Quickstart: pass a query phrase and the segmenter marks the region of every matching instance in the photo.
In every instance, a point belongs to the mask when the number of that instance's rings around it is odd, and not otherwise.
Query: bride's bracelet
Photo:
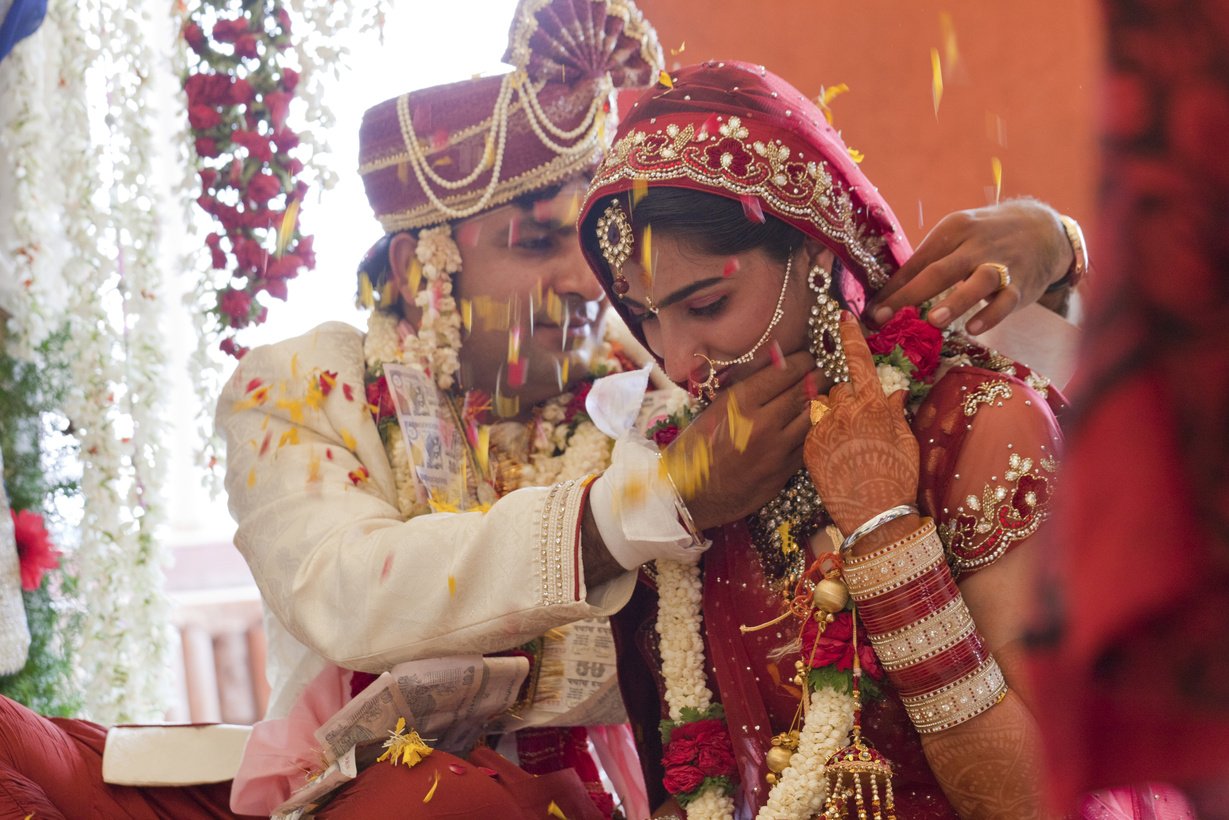
[[[891,521],[909,514],[915,514],[919,511],[912,505],[903,504],[891,508],[873,516],[857,528],[845,538],[839,548],[839,552],[843,555],[847,554],[855,543],[876,529]]]
[[[1003,676],[980,635],[947,565],[944,550],[932,519],[924,519],[922,527],[890,546],[847,561],[842,573],[879,659],[900,694],[907,711],[919,733],[939,732],[965,722],[1000,702],[1008,690]]]

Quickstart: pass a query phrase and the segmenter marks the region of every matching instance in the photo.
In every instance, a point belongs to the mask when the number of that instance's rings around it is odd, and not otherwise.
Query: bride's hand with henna
[[[768,366],[717,394],[716,399],[668,447],[663,454],[666,466],[698,528],[702,530],[747,517],[773,498],[801,466],[800,447],[810,427],[806,402],[808,376],[816,367],[812,355],[803,350],[786,357],[781,367]],[[737,417],[741,431],[732,430],[731,417]],[[737,413],[730,413],[730,402],[736,402]]]
[[[804,461],[824,505],[837,527],[846,536],[875,515],[899,505],[916,505],[919,474],[919,449],[903,413],[907,391],[901,390],[885,396],[872,357],[857,321],[849,312],[842,312],[840,332],[851,380],[835,386],[820,402],[828,407],[809,432],[804,445]],[[909,516],[890,531],[916,525],[916,516]]]

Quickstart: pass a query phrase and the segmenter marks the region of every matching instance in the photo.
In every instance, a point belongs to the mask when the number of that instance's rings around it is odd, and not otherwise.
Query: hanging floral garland
[[[298,211],[309,186],[301,177],[305,165],[294,154],[301,140],[287,121],[300,73],[288,64],[292,20],[282,0],[211,0],[190,8],[181,34],[195,57],[183,82],[201,192],[196,203],[212,219],[214,230],[205,237],[213,270],[226,272],[217,283],[211,312],[216,318],[220,349],[238,359],[247,350],[235,340],[236,331],[265,320],[268,308],[259,295],[286,300],[288,281],[315,266],[312,238],[299,233]]]
[[[212,228],[206,233],[207,263],[197,253],[185,260],[182,269],[197,272],[196,285],[189,299],[197,343],[190,359],[200,411],[196,420],[200,440],[199,467],[215,495],[221,488],[221,442],[213,431],[212,410],[221,387],[223,366],[216,351],[240,358],[247,349],[235,339],[241,329],[264,322],[272,299],[286,299],[288,280],[315,266],[313,237],[300,235],[298,216],[309,185],[319,191],[332,187],[337,177],[323,136],[336,120],[325,102],[325,80],[336,79],[347,64],[349,38],[382,27],[388,0],[261,0],[200,0],[175,5],[182,46],[175,54],[176,69],[184,81],[183,139],[192,173],[181,185],[181,196],[197,205],[188,222],[198,224],[203,212]],[[298,131],[291,123],[309,123]]]
[[[84,689],[85,713],[102,722],[160,719],[168,703],[169,604],[162,590],[166,552],[159,534],[164,519],[161,491],[165,474],[165,404],[160,401],[166,378],[166,353],[159,321],[167,296],[167,278],[159,257],[164,229],[157,194],[150,181],[156,179],[155,135],[160,117],[158,77],[165,71],[147,33],[154,27],[151,5],[104,0],[85,5],[57,1],[50,11],[62,53],[82,55],[84,70],[64,69],[59,80],[66,96],[59,131],[80,147],[66,151],[61,165],[67,181],[65,231],[73,250],[63,265],[66,279],[73,282],[68,308],[70,364],[75,389],[65,397],[64,411],[72,423],[83,461],[80,541],[73,558],[87,622],[80,649],[81,673],[91,684]],[[108,131],[100,145],[90,139],[100,114]],[[106,94],[100,111],[97,102],[95,81]]]

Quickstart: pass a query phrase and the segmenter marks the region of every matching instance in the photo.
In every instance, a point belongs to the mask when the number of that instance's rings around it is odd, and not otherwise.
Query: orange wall
[[[669,65],[716,59],[739,59],[763,64],[810,95],[843,82],[851,89],[832,102],[835,124],[850,145],[864,152],[863,170],[887,197],[914,245],[948,211],[987,204],[995,199],[991,158],[997,156],[1002,162],[1002,196],[1033,195],[1078,218],[1093,235],[1098,73],[1101,59],[1100,24],[1095,0],[809,0],[639,0],[639,5],[657,29]],[[947,75],[937,117],[933,106],[931,48],[938,49]],[[954,37],[945,39],[940,13],[949,14]],[[945,54],[953,39],[959,58],[950,66]]]

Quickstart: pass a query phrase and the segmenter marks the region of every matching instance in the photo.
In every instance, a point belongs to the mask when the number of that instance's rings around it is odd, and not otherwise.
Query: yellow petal
[[[664,70],[662,70],[659,75],[658,82],[661,85],[669,89],[673,89],[673,81],[668,72]]]
[[[670,50],[671,56],[677,56],[685,52],[686,45],[684,40],[677,49],[671,48]]]
[[[434,779],[430,788],[427,792],[422,801],[424,804],[430,802],[435,793],[440,781],[440,775],[438,770],[434,772]]]
[[[250,468],[247,479],[247,487],[252,488],[256,482],[256,477],[255,468]]]
[[[1000,201],[1002,177],[1002,164],[1000,158],[996,157],[991,158],[992,173],[995,187],[995,201],[996,205]]]
[[[847,147],[847,152],[854,162],[859,164],[863,161],[864,157],[863,153],[857,149],[851,147]]]
[[[735,395],[730,392],[727,407],[727,417],[730,429],[730,437],[737,452],[741,453],[746,450],[754,424],[740,412]]]
[[[484,475],[489,473],[490,425],[481,425],[477,431],[477,441],[475,445],[475,456],[480,470]]]
[[[566,816],[554,800],[552,800],[548,806],[547,810],[547,814],[560,820],[567,820]]]
[[[406,274],[406,279],[409,289],[409,293],[417,293],[420,287],[423,272],[421,263],[416,256],[411,261],[410,266]]]
[[[939,52],[933,47],[930,52],[931,54],[932,76],[932,92],[934,113],[936,117],[939,109],[943,93],[943,78]]]
[[[455,576],[449,574],[448,579],[448,584],[450,597],[455,597],[456,593],[456,589],[457,585]]]
[[[276,255],[279,256],[284,253],[294,232],[296,226],[298,213],[300,206],[299,202],[296,198],[288,205],[283,217],[279,230],[277,242]]]

